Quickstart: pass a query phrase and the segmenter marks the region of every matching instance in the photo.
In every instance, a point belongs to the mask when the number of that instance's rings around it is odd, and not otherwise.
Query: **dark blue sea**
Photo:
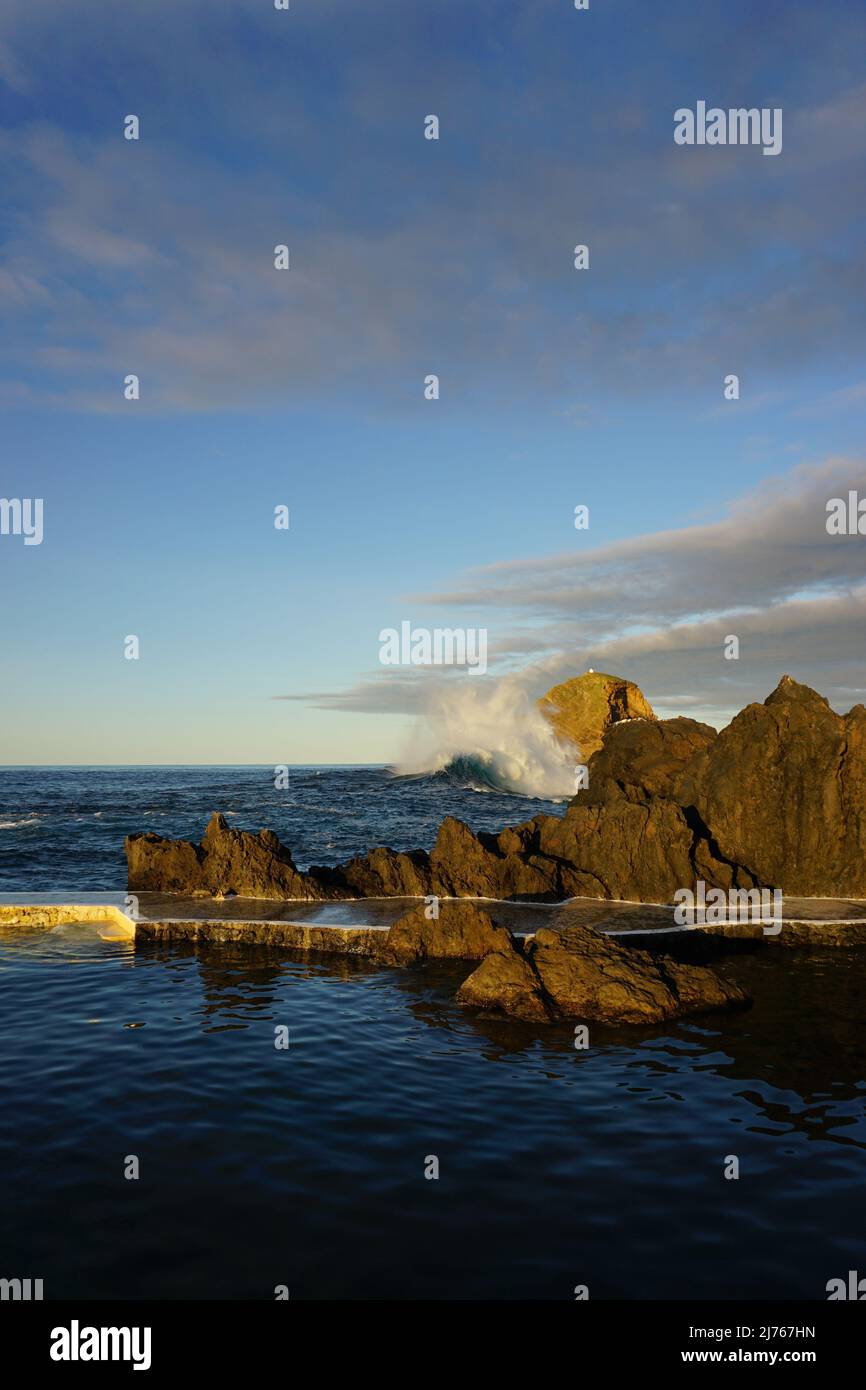
[[[401,849],[431,847],[444,814],[455,814],[480,830],[497,830],[543,811],[562,815],[565,805],[481,789],[479,769],[401,777],[382,767],[291,768],[288,788],[276,790],[274,767],[148,767],[0,768],[0,892],[119,891],[127,887],[123,837],[141,830],[199,841],[213,811],[223,811],[232,826],[252,830],[271,828],[291,850],[298,866],[331,865],[380,845]]]
[[[43,1278],[46,1298],[273,1299],[280,1285],[295,1299],[569,1299],[585,1284],[591,1298],[826,1298],[826,1281],[866,1267],[866,951],[744,953],[728,966],[755,994],[751,1011],[656,1028],[591,1030],[588,1050],[575,1050],[573,1030],[477,1018],[453,1003],[465,965],[390,971],[363,961],[238,946],[146,946],[102,939],[94,927],[0,932],[0,1277]],[[473,789],[446,775],[400,780],[381,769],[294,769],[288,792],[273,789],[273,768],[0,769],[0,893],[18,895],[124,890],[123,835],[142,828],[199,839],[210,812],[221,809],[241,828],[273,827],[303,865],[335,862],[378,844],[429,847],[445,812],[489,830],[556,806]],[[275,1049],[275,1028],[288,1028],[289,1048]],[[124,1177],[134,1156],[140,1176]]]

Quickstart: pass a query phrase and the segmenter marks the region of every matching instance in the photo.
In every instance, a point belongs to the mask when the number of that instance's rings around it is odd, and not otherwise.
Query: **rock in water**
[[[209,890],[205,888],[202,866],[202,849],[188,841],[170,839],[148,832],[127,836],[124,845],[127,861],[128,888],[133,891],[150,891],[191,895],[206,895]]]
[[[430,881],[428,855],[422,851],[398,852],[382,847],[378,847],[333,869],[318,867],[310,868],[310,876],[323,883],[342,888],[342,897],[377,897],[400,896],[413,897],[424,896],[430,892]]]
[[[584,925],[557,933],[545,927],[535,934],[524,955],[512,944],[512,952],[488,954],[458,992],[459,1003],[497,1010],[525,1019],[558,1018],[609,1023],[650,1024],[693,1013],[746,1006],[750,997],[736,984],[708,967],[682,964],[668,957],[627,948]]]
[[[522,953],[512,946],[507,950],[489,954],[458,990],[457,999],[459,1003],[489,1011],[500,1012],[530,1022],[549,1022],[556,1018],[556,1011],[531,963]]]
[[[480,960],[492,952],[509,951],[512,940],[511,935],[505,928],[496,926],[487,912],[468,902],[442,902],[439,907],[439,917],[434,919],[427,918],[425,907],[412,908],[389,929],[383,949],[383,960],[395,964],[415,964],[430,959]]]
[[[173,841],[150,833],[128,836],[125,841],[129,890],[171,892],[194,896],[218,896],[237,895],[263,898],[312,899],[345,896],[340,890],[333,890],[297,870],[288,851],[272,831],[264,830],[257,834],[230,829],[223,815],[216,813],[210,819],[200,846],[181,840]]]
[[[632,719],[655,720],[654,712],[638,687],[630,681],[602,673],[589,671],[551,688],[538,702],[538,706],[549,721],[559,738],[576,746],[585,762],[600,748],[606,731],[616,722]]]
[[[481,962],[457,992],[458,1002],[534,1022],[574,1019],[612,1023],[654,1023],[692,1013],[743,1006],[750,1002],[743,990],[712,969],[625,947],[588,926],[570,927],[560,934],[544,927],[525,946],[481,908],[469,902],[442,901],[437,919],[429,919],[423,906],[411,909],[390,928],[376,954],[386,965],[417,965],[433,959]]]

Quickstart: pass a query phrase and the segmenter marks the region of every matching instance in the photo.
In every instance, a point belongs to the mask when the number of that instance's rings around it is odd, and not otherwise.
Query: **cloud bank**
[[[845,709],[865,698],[863,654],[866,647],[866,568],[863,536],[830,536],[826,529],[828,499],[856,490],[866,497],[866,463],[835,458],[815,466],[803,466],[737,500],[719,520],[596,546],[578,532],[572,552],[505,562],[475,570],[452,588],[407,597],[407,612],[427,605],[446,615],[450,626],[487,622],[491,630],[491,699],[497,679],[508,676],[533,695],[590,666],[635,680],[661,713],[686,713],[721,725],[749,700],[763,699],[785,671],[825,693],[836,708]],[[470,679],[465,672],[399,671],[374,673],[346,691],[293,696],[333,710],[422,714],[438,707]],[[726,660],[722,652],[728,635],[739,637],[740,659]]]

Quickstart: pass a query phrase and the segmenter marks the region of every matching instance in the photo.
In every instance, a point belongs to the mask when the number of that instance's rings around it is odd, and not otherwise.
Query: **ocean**
[[[3,1277],[41,1278],[49,1298],[273,1299],[278,1288],[299,1299],[572,1299],[581,1285],[595,1298],[826,1298],[826,1281],[865,1267],[863,1171],[866,1161],[865,950],[764,951],[731,958],[728,968],[754,992],[751,1011],[647,1028],[590,1028],[590,1047],[577,1050],[573,1030],[476,1017],[453,1002],[465,965],[392,970],[359,960],[245,947],[144,946],[102,939],[92,926],[0,932],[0,1221]],[[302,866],[339,861],[378,844],[429,847],[446,812],[490,830],[560,806],[477,789],[456,773],[400,779],[376,768],[292,768],[288,792],[273,789],[273,768],[7,769],[0,771],[0,892],[10,896],[124,890],[123,835],[144,828],[198,839],[214,809],[242,828],[276,830]],[[288,1029],[288,1048],[275,1047],[278,1029]]]
[[[441,819],[448,813],[466,820],[474,829],[495,831],[539,813],[563,814],[566,803],[511,795],[486,785],[484,768],[463,759],[454,769],[401,777],[382,767],[292,767],[285,790],[275,788],[274,767],[184,767],[0,768],[0,892],[124,891],[127,885],[123,837],[142,830],[199,841],[213,811],[224,811],[230,825],[249,830],[272,829],[291,850],[297,866],[331,865],[383,844],[398,849],[431,848]]]

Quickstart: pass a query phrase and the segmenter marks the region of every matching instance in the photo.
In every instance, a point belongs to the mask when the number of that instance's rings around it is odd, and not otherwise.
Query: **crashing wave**
[[[513,678],[505,678],[491,686],[457,686],[456,682],[437,692],[412,734],[412,748],[396,770],[403,775],[438,774],[471,789],[559,801],[575,794],[575,767],[580,758],[575,748],[560,741],[526,689]]]

